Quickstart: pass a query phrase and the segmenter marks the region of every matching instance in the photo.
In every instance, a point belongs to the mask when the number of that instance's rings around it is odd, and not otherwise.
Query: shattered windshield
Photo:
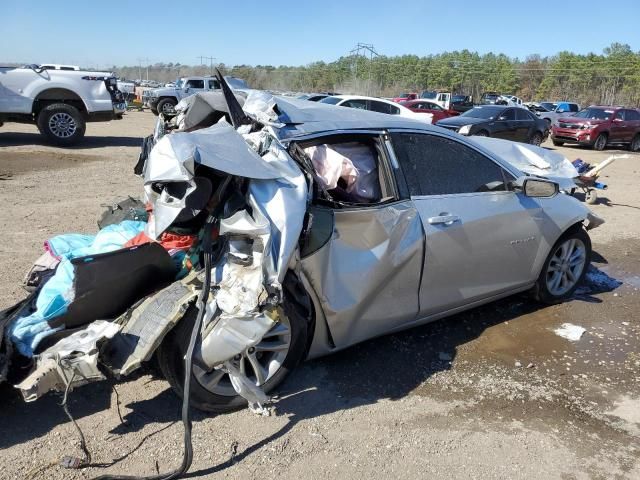
[[[581,111],[574,115],[575,117],[579,118],[583,118],[597,120],[609,120],[613,114],[613,110],[608,110],[592,108],[588,108]]]

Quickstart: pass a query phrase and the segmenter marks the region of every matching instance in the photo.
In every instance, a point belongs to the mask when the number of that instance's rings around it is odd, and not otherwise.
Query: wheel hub
[[[575,286],[580,278],[585,267],[586,259],[586,248],[584,244],[580,239],[575,238],[571,238],[558,246],[548,265],[546,279],[547,288],[552,295],[561,296],[565,294]]]
[[[76,132],[77,128],[75,121],[72,116],[66,113],[59,112],[52,115],[49,121],[49,127],[52,133],[58,137],[67,138],[71,136]]]
[[[231,362],[237,368],[253,382],[258,386],[262,385],[274,376],[281,368],[288,354],[291,343],[291,326],[287,317],[282,315],[279,322],[272,327],[255,347],[249,347],[241,354],[236,355]],[[236,392],[232,385],[228,374],[219,368],[208,371],[201,367],[194,364],[193,369],[194,376],[200,385],[210,392],[222,396],[237,396]]]

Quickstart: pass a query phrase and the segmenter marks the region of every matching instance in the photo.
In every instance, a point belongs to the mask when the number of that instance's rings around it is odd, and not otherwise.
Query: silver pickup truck
[[[39,131],[53,143],[60,145],[72,145],[82,139],[85,133],[86,122],[97,121],[108,121],[121,118],[126,109],[123,96],[117,87],[117,80],[113,73],[91,71],[60,69],[37,65],[29,65],[22,67],[0,67],[0,126],[5,122],[29,123],[37,125]]]
[[[216,90],[220,89],[219,81],[214,77],[192,76],[177,79],[175,87],[170,87],[147,90],[143,95],[143,102],[156,116],[160,113],[170,114],[174,112],[174,108],[178,103],[182,99],[197,93]],[[237,90],[245,90],[250,89],[244,80],[230,76],[225,76],[224,78],[232,89]]]

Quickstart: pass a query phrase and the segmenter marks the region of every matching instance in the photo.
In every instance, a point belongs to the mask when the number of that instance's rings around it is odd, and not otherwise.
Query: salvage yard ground
[[[595,255],[587,283],[570,303],[544,308],[523,296],[513,297],[429,325],[370,341],[333,356],[305,363],[281,387],[274,417],[257,417],[246,410],[220,416],[194,415],[194,464],[189,478],[359,478],[640,479],[640,153],[607,167],[601,181],[610,185],[592,209],[608,222],[591,232]],[[87,139],[78,147],[65,149],[46,146],[33,126],[6,124],[0,131],[0,225],[3,239],[0,249],[0,309],[8,307],[24,295],[19,283],[47,237],[66,232],[94,232],[102,207],[124,196],[141,194],[142,183],[132,172],[142,138],[153,130],[155,119],[149,112],[131,112],[121,121],[87,125]],[[110,468],[72,471],[51,467],[34,478],[89,478],[106,472],[146,475],[175,468],[182,456],[182,424],[178,421],[180,402],[152,368],[112,388],[107,382],[86,386],[72,392],[69,405],[85,434],[94,462],[114,463]],[[77,436],[54,394],[27,405],[6,384],[0,390],[0,478],[24,478],[65,455],[81,455]],[[572,160],[578,157],[590,163],[602,161],[616,150],[601,152],[569,147],[556,149]],[[574,342],[555,333],[566,323],[586,329]],[[118,397],[124,422],[118,416]]]

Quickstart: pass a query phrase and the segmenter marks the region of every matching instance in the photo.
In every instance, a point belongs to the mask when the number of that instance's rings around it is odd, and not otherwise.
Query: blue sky
[[[252,1],[162,0],[150,2],[119,0],[110,2],[91,0],[66,0],[61,2],[40,0],[0,0],[0,62],[69,63],[84,66],[137,65],[140,58],[155,62],[199,63],[198,55],[211,56],[228,65],[241,64],[301,65],[317,60],[332,61],[347,53],[359,42],[373,44],[379,53],[388,55],[409,54],[425,55],[455,50],[467,49],[484,53],[491,51],[521,58],[532,53],[550,55],[562,50],[599,53],[612,42],[628,43],[634,51],[640,50],[640,0],[616,0],[614,9],[607,9],[603,0],[584,0],[580,2],[496,0],[454,2],[401,0],[379,2],[359,0],[289,1]]]

